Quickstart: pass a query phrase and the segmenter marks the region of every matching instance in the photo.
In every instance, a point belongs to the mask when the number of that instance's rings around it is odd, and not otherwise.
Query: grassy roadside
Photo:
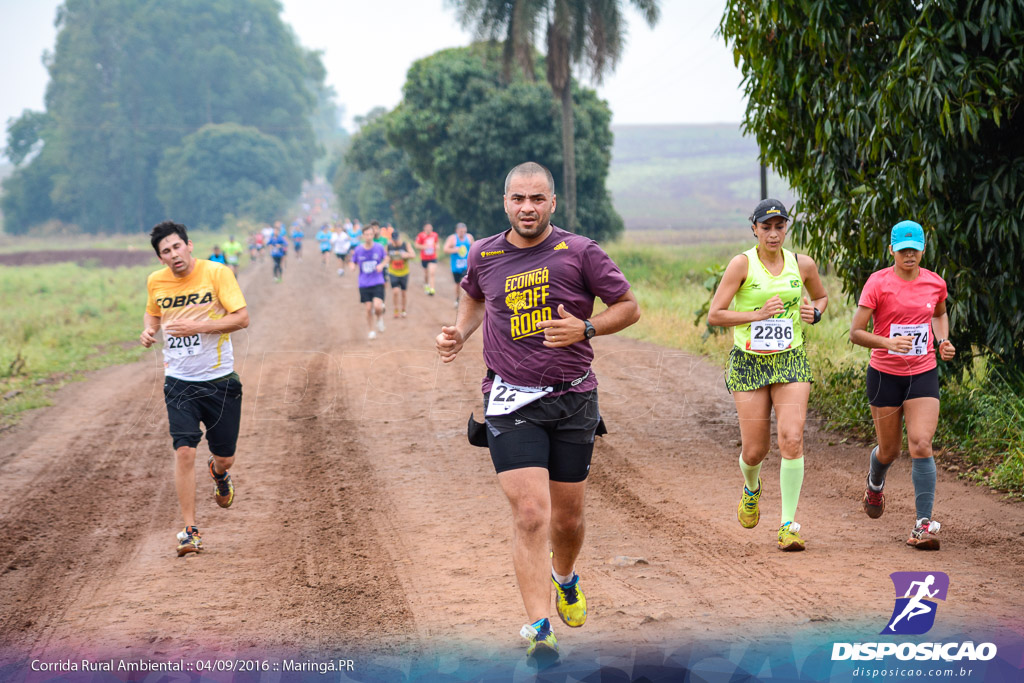
[[[152,265],[110,268],[70,263],[0,268],[0,300],[4,301],[3,317],[0,321],[0,432],[14,424],[22,411],[48,405],[54,391],[69,382],[82,378],[86,372],[138,359],[145,350],[137,342],[146,300],[146,277],[162,266],[153,254]],[[68,249],[129,248],[151,250],[147,236],[139,235],[63,241],[5,238],[0,243],[0,250],[23,251],[46,249]],[[226,242],[226,236],[199,232],[194,238],[194,254],[199,258],[207,258],[213,244]],[[249,262],[246,254],[241,263]]]
[[[697,244],[688,246],[639,244],[627,238],[604,246],[629,279],[644,313],[639,323],[623,332],[628,336],[708,356],[723,365],[732,343],[731,332],[708,336],[704,321],[696,322],[695,314],[710,298],[714,266],[724,267],[732,256],[750,247],[750,243]],[[939,466],[959,475],[983,483],[1023,501],[1024,497],[1024,372],[1009,374],[997,372],[984,361],[976,362],[973,372],[958,381],[948,381],[943,388],[942,417],[934,441]],[[809,358],[816,380],[811,396],[811,408],[839,438],[854,438],[873,444],[874,432],[865,395],[865,370],[869,352],[848,342],[849,324],[856,306],[853,300],[843,294],[837,279],[823,278],[831,301],[821,324],[805,328]]]
[[[143,351],[136,341],[145,299],[145,278],[152,268],[146,267],[107,269],[64,263],[41,266],[0,268],[0,296],[5,302],[4,320],[0,332],[0,427],[10,426],[21,411],[49,404],[53,390],[91,370],[137,359]]]

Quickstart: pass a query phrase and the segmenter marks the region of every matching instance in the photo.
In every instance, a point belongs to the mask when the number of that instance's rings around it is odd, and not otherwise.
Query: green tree
[[[572,73],[575,66],[590,72],[594,81],[599,84],[607,72],[613,71],[624,49],[626,29],[621,0],[449,0],[457,9],[458,17],[464,26],[474,28],[481,38],[503,39],[506,75],[510,73],[510,63],[517,59],[528,78],[533,75],[534,48],[542,28],[545,36],[547,81],[559,103],[561,114],[563,172],[563,198],[567,229],[577,230],[577,186],[574,113],[574,101]],[[660,13],[658,0],[629,0],[640,11],[649,26],[655,26]]]
[[[1020,275],[1024,245],[1024,1],[962,0],[958,2],[865,2],[822,0],[729,0],[720,28],[742,69],[748,103],[743,128],[756,136],[765,160],[787,178],[800,197],[799,236],[819,262],[835,263],[847,291],[856,292],[870,273],[891,263],[887,250],[889,228],[901,219],[915,219],[927,228],[926,264],[949,282],[952,331],[964,364],[970,358],[972,345],[1018,367],[1024,359],[1024,282]]]
[[[429,187],[439,203],[470,226],[475,234],[492,234],[507,228],[507,219],[502,210],[503,179],[510,168],[528,159],[549,167],[556,176],[562,171],[561,118],[546,86],[519,75],[507,83],[502,75],[493,45],[479,44],[471,47],[445,50],[414,63],[408,73],[401,104],[385,118],[388,142],[406,152],[414,176]],[[581,162],[579,179],[580,231],[598,239],[611,238],[622,230],[622,219],[615,213],[605,187],[612,145],[609,108],[592,90],[574,87],[576,142],[576,156]],[[554,220],[562,225],[559,215],[565,216],[561,190],[557,188],[560,204]]]
[[[280,20],[281,5],[274,0],[180,0],[170,3],[153,0],[65,0],[57,12],[57,44],[47,65],[50,76],[46,97],[47,124],[41,129],[42,152],[14,173],[38,176],[44,169],[49,176],[51,213],[88,231],[142,229],[167,216],[157,197],[156,171],[166,149],[180,146],[182,139],[207,124],[233,123],[255,127],[283,142],[287,166],[302,169],[298,176],[287,174],[294,184],[277,189],[288,196],[298,193],[302,176],[309,176],[319,150],[310,121],[324,73],[318,55],[302,50],[290,29]],[[47,183],[16,182],[5,186],[6,193],[43,190]],[[42,197],[17,197],[11,200],[21,206],[43,207]]]
[[[386,122],[389,115],[384,108],[377,108],[364,117],[356,117],[361,129],[353,138],[344,156],[341,175],[336,178],[336,187],[342,207],[353,206],[348,212],[364,220],[375,219],[394,222],[399,229],[413,235],[424,222],[431,222],[440,230],[452,231],[455,220],[449,212],[437,202],[432,189],[418,180],[411,170],[407,153],[389,144],[386,138]],[[353,186],[351,177],[357,178]]]
[[[257,128],[233,124],[208,124],[182,140],[181,146],[167,149],[157,172],[158,197],[170,216],[193,227],[218,227],[226,214],[255,216],[269,221],[285,208],[286,198],[277,188],[301,185],[301,170],[289,163],[287,149],[279,138],[261,133]]]
[[[16,119],[9,121],[7,132],[7,145],[4,151],[9,160],[16,165],[20,165],[28,155],[39,148],[45,126],[51,121],[45,113],[25,110],[21,116]]]

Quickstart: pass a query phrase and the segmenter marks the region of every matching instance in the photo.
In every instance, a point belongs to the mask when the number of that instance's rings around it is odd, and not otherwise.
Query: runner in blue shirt
[[[469,259],[469,249],[474,241],[473,235],[469,234],[466,224],[461,222],[456,224],[456,232],[448,236],[444,245],[444,252],[449,255],[452,274],[455,284],[455,306],[457,309],[462,293],[462,289],[460,285],[468,269]]]
[[[285,229],[282,227],[270,237],[268,241],[274,265],[273,272],[275,282],[280,282],[282,278],[283,274],[282,262],[287,253],[287,242],[284,236]]]
[[[324,224],[316,234],[316,238],[319,244],[322,260],[322,266],[326,267],[328,260],[328,255],[331,249],[332,235],[328,224]]]
[[[291,232],[291,237],[296,255],[297,260],[301,260],[302,239],[304,238],[304,233],[299,225],[295,224]]]

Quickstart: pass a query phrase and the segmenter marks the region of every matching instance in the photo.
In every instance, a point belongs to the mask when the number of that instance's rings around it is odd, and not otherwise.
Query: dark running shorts
[[[596,389],[585,392],[569,392],[553,398],[540,399],[504,416],[488,416],[485,420],[488,444],[493,464],[497,473],[528,467],[541,467],[548,470],[550,480],[570,483],[584,481],[589,474],[595,435],[600,419],[597,393]],[[485,411],[490,394],[484,394]]]
[[[427,268],[429,264],[436,263],[437,259],[436,258],[433,258],[429,259],[421,259],[421,264],[424,269],[428,269]]]
[[[725,378],[726,387],[730,392],[741,391],[755,391],[770,384],[805,382],[813,382],[812,376],[804,345],[788,351],[768,354],[747,353],[736,347],[730,351]]]
[[[206,437],[211,453],[220,457],[232,457],[235,452],[240,423],[242,386],[236,373],[232,373],[224,377],[208,381],[188,381],[165,376],[164,393],[174,450],[184,446],[195,448],[203,436],[199,423],[206,427]]]
[[[375,298],[379,299],[383,301],[385,297],[384,285],[382,284],[366,287],[359,287],[360,303],[364,303],[371,302]]]
[[[397,288],[403,290],[407,290],[408,284],[409,275],[408,274],[400,276],[389,274],[391,288]]]
[[[928,397],[940,400],[940,391],[938,379],[937,367],[923,373],[905,376],[891,374],[880,371],[869,365],[866,379],[867,397],[871,406],[880,407],[901,407],[906,400]]]
[[[460,284],[468,271],[452,271],[453,278],[456,285]]]

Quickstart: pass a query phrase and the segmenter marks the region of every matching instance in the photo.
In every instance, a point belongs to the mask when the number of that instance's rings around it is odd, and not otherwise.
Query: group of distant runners
[[[469,421],[469,442],[488,449],[498,482],[513,511],[513,564],[529,622],[521,628],[529,657],[539,663],[557,658],[558,648],[550,620],[552,588],[557,616],[570,628],[585,624],[588,607],[575,565],[584,539],[584,495],[596,437],[607,432],[599,408],[591,338],[618,332],[640,319],[640,307],[624,274],[596,242],[550,224],[556,205],[553,176],[545,167],[529,161],[512,169],[505,179],[503,204],[510,226],[502,232],[475,242],[463,223],[443,242],[428,223],[411,244],[395,231],[385,236],[378,224],[347,224],[334,240],[322,230],[317,236],[325,268],[331,251],[358,272],[360,300],[365,306],[369,337],[384,329],[384,279],[390,279],[395,317],[404,315],[410,262],[419,251],[426,294],[433,294],[438,249],[450,255],[457,291],[455,324],[443,326],[433,343],[444,364],[456,360],[470,336],[483,326],[483,422]],[[830,301],[814,260],[783,248],[790,217],[781,201],[760,201],[749,218],[755,246],[731,259],[710,304],[708,323],[733,329],[733,343],[724,379],[736,405],[741,437],[740,472],[744,481],[736,516],[744,529],[758,526],[763,486],[762,465],[770,449],[771,413],[775,412],[781,458],[779,480],[781,507],[777,544],[782,551],[801,551],[807,546],[795,517],[804,478],[803,434],[812,379],[806,351],[805,327],[819,323]],[[205,425],[211,456],[207,464],[218,506],[230,507],[236,494],[229,474],[239,429],[241,385],[233,370],[230,334],[250,324],[245,301],[230,268],[194,258],[184,225],[167,222],[154,226],[150,240],[165,268],[150,275],[141,344],[149,348],[164,331],[165,397],[176,458],[175,481],[185,527],[178,537],[179,556],[202,550],[195,512],[194,457]],[[957,352],[950,340],[944,280],[921,266],[926,241],[921,225],[903,220],[891,228],[889,252],[894,263],[868,277],[851,324],[850,342],[872,350],[867,371],[867,396],[878,442],[868,455],[862,508],[873,519],[883,515],[885,474],[900,453],[904,421],[911,456],[916,516],[907,544],[919,549],[939,549],[939,523],[932,519],[936,474],[931,445],[940,410],[936,355],[948,362]],[[267,245],[277,245],[283,231],[278,225]],[[595,297],[604,301],[606,309],[594,314]]]

